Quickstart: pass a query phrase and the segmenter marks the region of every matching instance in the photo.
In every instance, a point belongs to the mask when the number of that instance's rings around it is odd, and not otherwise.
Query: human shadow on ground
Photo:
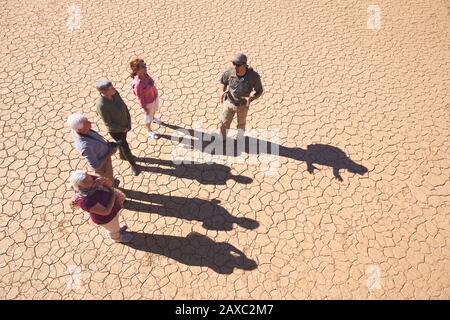
[[[174,217],[189,220],[200,221],[205,229],[221,231],[229,231],[233,229],[233,224],[235,223],[240,226],[247,229],[256,229],[259,225],[258,221],[244,217],[236,217],[230,214],[226,209],[219,205],[220,200],[206,200],[198,198],[190,198],[157,194],[148,194],[143,192],[119,188],[125,194],[127,199],[124,204],[124,208],[133,211],[151,213],[155,213],[163,216]]]
[[[241,175],[235,175],[231,174],[231,168],[225,165],[214,163],[209,164],[207,163],[187,163],[185,162],[178,164],[172,161],[160,159],[139,157],[141,158],[136,158],[136,162],[158,166],[148,166],[138,165],[142,171],[164,174],[174,176],[179,178],[183,178],[195,180],[202,184],[209,185],[224,185],[231,179],[242,184],[248,184],[254,181],[249,177]]]
[[[160,135],[163,138],[182,143],[188,148],[194,149],[214,155],[239,156],[244,152],[250,155],[262,155],[260,154],[278,155],[284,157],[306,162],[307,166],[307,171],[312,174],[316,168],[314,164],[322,165],[332,167],[335,178],[342,182],[343,180],[340,174],[340,170],[344,169],[356,174],[363,175],[369,170],[366,167],[355,162],[348,157],[345,152],[338,148],[333,146],[322,144],[312,144],[307,146],[306,150],[298,147],[286,147],[266,140],[245,136],[239,136],[236,139],[227,137],[224,141],[219,134],[212,134],[192,129],[187,129],[174,125],[163,123],[162,125],[177,131],[183,135],[180,137],[176,136]],[[186,139],[187,134],[191,136],[191,139]]]
[[[228,243],[224,242],[216,242],[206,236],[193,232],[186,237],[149,234],[145,233],[129,232],[133,237],[132,241],[124,244],[137,250],[163,255],[186,265],[208,267],[220,274],[231,274],[235,268],[246,270],[254,270],[257,266],[256,262],[246,257],[244,253]]]

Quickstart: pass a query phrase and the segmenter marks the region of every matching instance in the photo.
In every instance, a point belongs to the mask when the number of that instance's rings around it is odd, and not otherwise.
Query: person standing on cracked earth
[[[67,124],[71,129],[74,145],[76,148],[86,160],[88,164],[97,174],[111,180],[113,183],[113,172],[111,156],[117,151],[117,147],[112,143],[108,143],[102,136],[92,129],[91,123],[83,114],[75,113],[70,115],[67,120]]]
[[[125,199],[125,195],[120,191],[112,187],[112,182],[108,179],[101,177],[97,177],[89,174],[83,170],[77,170],[72,172],[69,179],[75,193],[71,204],[73,208],[79,207],[85,211],[88,212],[93,223],[103,227],[114,243],[120,242],[125,243],[131,241],[133,237],[130,233],[124,232],[127,228],[125,224],[119,224],[119,213],[123,206]]]
[[[221,84],[221,88],[220,103],[223,104],[223,108],[220,125],[220,131],[224,140],[235,114],[237,114],[237,125],[238,133],[243,133],[245,131],[247,114],[248,114],[250,103],[260,97],[263,93],[263,89],[260,77],[258,73],[248,66],[247,61],[247,56],[243,53],[238,53],[231,60],[233,67],[226,70],[223,74],[220,80]],[[252,91],[256,92],[252,95],[251,95]]]
[[[100,96],[97,101],[96,108],[97,112],[100,116],[105,124],[110,135],[119,145],[120,158],[129,162],[134,176],[138,176],[141,170],[136,163],[135,159],[131,152],[127,139],[127,132],[131,130],[131,117],[128,108],[122,99],[119,93],[110,81],[104,80],[96,81],[96,87],[100,94]]]
[[[139,104],[144,110],[146,114],[145,116],[145,120],[149,138],[155,139],[159,138],[157,132],[152,130],[151,123],[160,124],[159,119],[155,115],[159,109],[159,97],[157,88],[153,79],[148,73],[146,64],[143,59],[136,58],[130,62],[132,83],[132,90],[137,99]]]

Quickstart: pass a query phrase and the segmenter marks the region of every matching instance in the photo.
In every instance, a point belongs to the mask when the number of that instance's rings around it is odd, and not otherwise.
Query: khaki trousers
[[[114,182],[113,174],[112,161],[111,156],[109,156],[103,163],[99,168],[93,170],[99,175],[99,176],[107,178]]]
[[[100,225],[108,231],[108,233],[112,240],[120,240],[121,236],[120,231],[120,227],[119,222],[120,210],[115,217],[110,222]]]
[[[224,100],[223,105],[223,109],[221,118],[220,129],[222,136],[224,137],[226,136],[226,132],[230,127],[230,126],[235,114],[237,114],[237,129],[242,129],[240,130],[245,131],[246,124],[246,120],[249,109],[249,107],[243,106],[237,107],[227,100]]]

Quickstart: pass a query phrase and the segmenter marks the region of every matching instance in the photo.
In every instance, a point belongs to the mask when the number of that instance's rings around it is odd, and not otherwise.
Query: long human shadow
[[[169,175],[181,178],[196,180],[201,184],[210,185],[224,185],[230,179],[243,184],[249,184],[254,180],[249,177],[241,175],[235,175],[231,174],[231,168],[222,164],[212,163],[211,164],[205,163],[189,163],[183,162],[178,164],[172,161],[160,159],[140,157],[142,158],[136,158],[136,162],[158,166],[146,166],[140,165],[141,170],[149,172]]]
[[[226,209],[219,205],[220,200],[206,200],[198,198],[190,198],[157,194],[148,194],[143,192],[119,188],[127,197],[123,207],[129,210],[150,213],[155,213],[163,216],[174,217],[192,221],[200,221],[205,229],[221,231],[229,231],[233,229],[233,223],[247,229],[256,229],[259,225],[258,221],[244,217],[236,217],[230,214]]]
[[[306,149],[296,147],[290,148],[266,140],[245,136],[239,136],[236,139],[228,137],[223,140],[219,134],[211,134],[193,129],[187,129],[174,125],[163,123],[162,125],[185,134],[181,137],[164,135],[160,137],[183,143],[186,147],[215,155],[239,156],[244,152],[257,155],[262,154],[271,154],[306,162],[307,166],[307,171],[312,174],[316,168],[314,164],[322,165],[332,167],[335,178],[342,182],[343,180],[340,174],[340,170],[347,170],[352,173],[363,175],[369,170],[366,167],[355,162],[348,157],[345,152],[338,148],[333,146],[322,144],[314,144],[308,145]],[[191,139],[186,139],[187,134],[191,136]]]
[[[226,242],[216,242],[206,236],[193,232],[186,237],[182,237],[142,233],[130,232],[133,236],[132,242],[123,244],[138,250],[163,255],[184,264],[194,266],[203,266],[208,267],[220,274],[231,274],[235,268],[246,270],[253,270],[257,267],[257,263],[253,260],[249,259],[243,252]]]

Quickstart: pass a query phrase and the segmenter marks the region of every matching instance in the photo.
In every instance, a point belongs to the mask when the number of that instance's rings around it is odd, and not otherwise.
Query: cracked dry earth
[[[0,219],[0,298],[5,299],[193,299],[354,299],[450,299],[450,195],[449,72],[450,66],[449,1],[292,1],[95,1],[29,1],[5,1],[0,9],[0,126],[2,135],[0,153],[1,214]],[[276,130],[280,149],[279,166],[275,174],[268,174],[245,152],[208,166],[203,158],[193,164],[174,166],[171,153],[181,143],[170,139],[147,140],[143,124],[143,113],[131,93],[128,63],[135,55],[145,58],[161,92],[161,115],[170,126],[160,126],[159,132],[170,137],[176,126],[188,129],[200,126],[204,132],[216,129],[221,108],[218,102],[218,80],[235,51],[247,52],[250,63],[261,75],[266,93],[251,105],[247,129]],[[86,166],[73,146],[65,121],[70,113],[81,111],[93,121],[93,127],[106,137],[105,127],[95,112],[96,91],[92,84],[100,78],[111,78],[130,109],[134,126],[128,137],[135,156],[145,158],[143,174],[133,177],[126,163],[113,156],[115,173],[130,200],[122,215],[136,239],[129,245],[112,245],[82,211],[72,211],[69,205],[71,194],[67,181],[70,171]],[[381,29],[368,29],[368,5],[380,6]],[[67,27],[70,4],[80,6],[80,28]],[[335,168],[339,169],[342,181],[337,180]],[[317,169],[308,172],[308,161]]]

